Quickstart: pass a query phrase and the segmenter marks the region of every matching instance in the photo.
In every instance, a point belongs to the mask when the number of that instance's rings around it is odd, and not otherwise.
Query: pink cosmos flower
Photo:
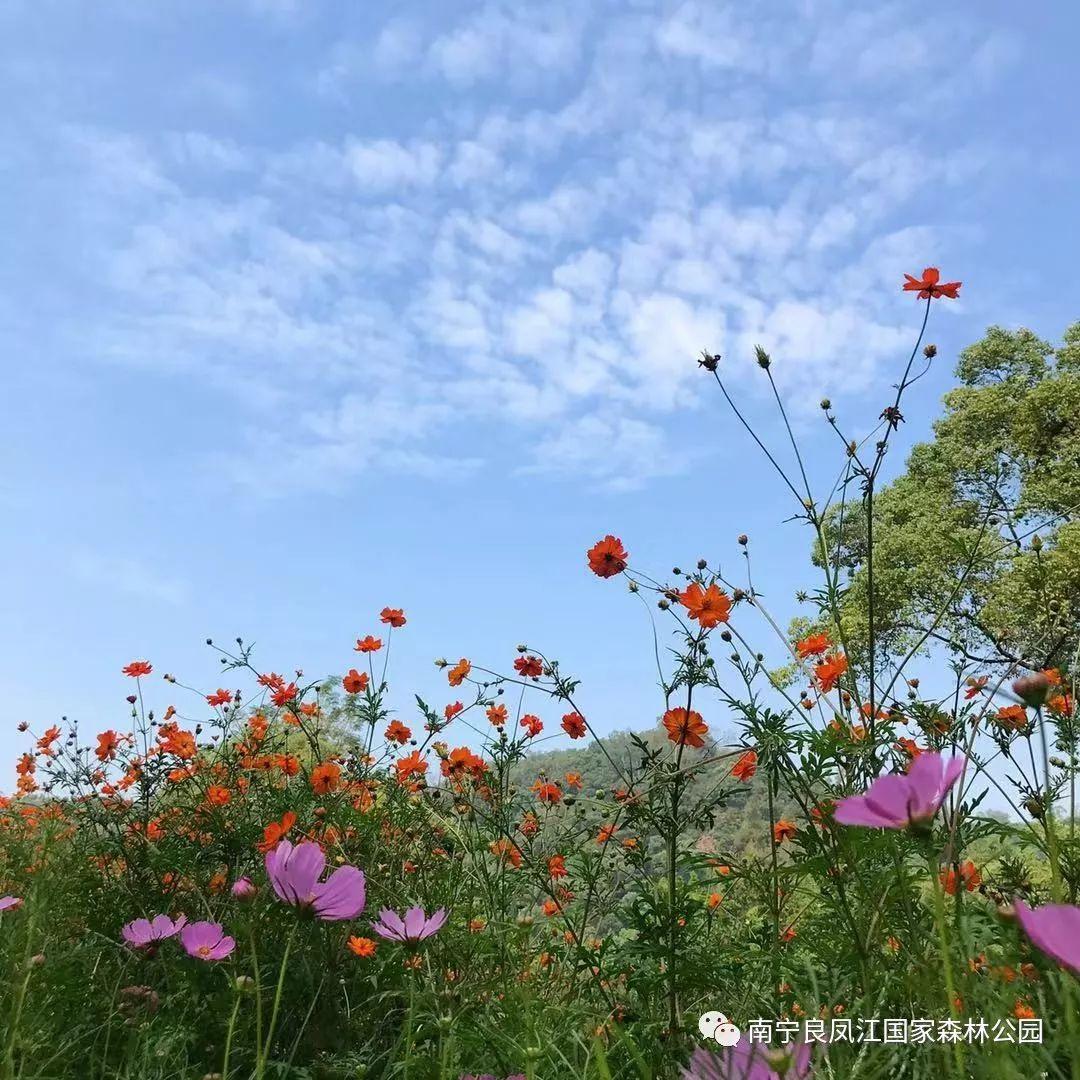
[[[782,1048],[772,1048],[760,1043],[752,1043],[744,1035],[735,1046],[718,1052],[699,1047],[695,1051],[687,1069],[683,1070],[683,1080],[781,1080],[802,1080],[812,1073],[812,1046],[806,1043],[789,1045]]]
[[[1017,918],[1026,934],[1039,949],[1080,975],[1080,907],[1060,904],[1048,904],[1032,910],[1022,901],[1018,900],[1015,905]]]
[[[248,901],[254,899],[258,891],[257,886],[246,875],[237,879],[231,887],[231,894],[233,898],[239,901]]]
[[[0,897],[0,912],[16,909],[23,904],[23,899],[10,895]]]
[[[186,917],[182,915],[175,920],[163,915],[157,915],[151,920],[144,918],[137,919],[125,925],[122,929],[122,937],[129,946],[141,949],[156,945],[159,942],[177,934],[186,924]]]
[[[403,917],[388,909],[380,910],[379,921],[373,924],[373,930],[385,939],[414,944],[435,934],[447,922],[448,912],[441,907],[428,918],[421,907],[413,907],[408,910]]]
[[[224,930],[221,924],[205,921],[185,925],[180,934],[181,942],[188,955],[208,962],[222,960],[233,952],[236,943],[233,937],[225,935]]]
[[[339,921],[353,919],[363,911],[366,899],[364,873],[352,866],[342,866],[334,870],[326,881],[320,883],[319,879],[325,867],[326,857],[320,846],[309,841],[295,845],[284,839],[265,857],[266,872],[277,896],[286,903],[311,912],[318,918],[325,921]]]
[[[963,756],[953,758],[946,764],[939,753],[924,753],[915,758],[906,774],[895,774],[877,778],[865,795],[848,797],[839,801],[835,808],[835,820],[840,824],[899,829],[932,821],[948,792],[961,774],[966,762]]]

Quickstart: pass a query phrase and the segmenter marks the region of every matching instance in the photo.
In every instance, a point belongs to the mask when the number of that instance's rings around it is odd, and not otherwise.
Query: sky
[[[659,709],[648,615],[623,586],[588,574],[584,550],[610,531],[657,577],[704,556],[739,576],[738,533],[751,535],[755,584],[782,622],[799,611],[794,592],[817,584],[789,498],[694,361],[702,348],[721,355],[725,381],[765,439],[783,455],[783,436],[752,351],[765,345],[820,492],[843,464],[817,405],[827,395],[847,431],[871,428],[918,332],[919,305],[898,286],[927,264],[964,283],[960,300],[935,304],[929,336],[940,348],[932,373],[913,390],[889,468],[929,429],[959,350],[992,324],[1029,326],[1052,340],[1075,318],[1077,36],[1080,13],[1074,4],[955,3],[934,8],[821,0],[735,4],[697,0],[351,3],[310,0],[9,0],[0,6],[0,363],[7,406],[0,434],[0,778],[23,747],[20,721],[40,730],[64,714],[93,730],[126,724],[124,663],[143,657],[155,664],[146,697],[160,710],[174,699],[159,672],[212,691],[221,677],[205,638],[253,640],[262,670],[341,673],[385,604],[407,610],[390,665],[394,700],[407,720],[414,691],[440,706],[450,699],[436,656],[509,669],[519,641],[542,649],[584,680],[580,699],[599,732],[652,725]],[[779,664],[779,643],[755,624],[743,628]]]

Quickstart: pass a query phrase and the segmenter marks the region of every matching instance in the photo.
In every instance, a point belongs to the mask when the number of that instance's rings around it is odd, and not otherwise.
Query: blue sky
[[[783,619],[795,613],[794,589],[815,583],[790,505],[693,361],[700,348],[723,353],[727,379],[776,446],[780,436],[751,357],[754,342],[767,345],[821,482],[840,465],[816,405],[826,393],[849,429],[862,429],[879,412],[917,323],[916,303],[898,291],[902,274],[932,263],[965,282],[961,302],[937,305],[930,337],[942,348],[936,371],[913,394],[898,451],[927,429],[958,349],[996,321],[1058,336],[1075,310],[1075,45],[1080,19],[1073,4],[955,3],[934,10],[890,3],[799,2],[740,5],[687,0],[353,4],[294,0],[9,0],[0,11],[0,196],[0,350],[4,372],[2,581],[0,765],[14,760],[19,720],[41,728],[64,713],[95,729],[125,721],[123,664],[137,657],[212,689],[219,677],[204,637],[255,639],[264,669],[340,672],[384,604],[404,606],[411,620],[395,646],[393,677],[405,716],[412,691],[448,701],[436,655],[508,666],[520,640],[545,648],[586,679],[582,699],[600,730],[650,724],[656,714],[647,620],[621,588],[585,572],[583,550],[606,531],[622,535],[637,564],[661,572],[704,554],[737,572],[736,534],[752,534],[756,583]]]

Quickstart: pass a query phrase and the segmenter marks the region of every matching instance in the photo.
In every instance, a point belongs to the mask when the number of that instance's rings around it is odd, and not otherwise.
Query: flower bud
[[[757,365],[764,370],[768,370],[771,365],[771,359],[768,353],[759,345],[754,346]]]
[[[831,400],[828,398],[823,398],[820,403],[821,409],[827,411],[831,408]]]
[[[937,353],[937,345],[930,343],[923,347],[923,355],[928,359],[932,359]]]
[[[241,975],[236,977],[234,984],[236,991],[242,993],[247,993],[253,991],[256,985],[255,981],[251,976],[245,975]]]
[[[242,876],[234,882],[231,888],[231,894],[233,898],[241,902],[245,902],[253,900],[257,894],[258,890],[257,886],[246,876]]]

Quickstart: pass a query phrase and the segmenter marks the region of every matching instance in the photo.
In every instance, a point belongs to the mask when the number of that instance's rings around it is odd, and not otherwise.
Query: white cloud
[[[345,159],[357,184],[364,189],[376,192],[389,191],[402,186],[427,186],[433,183],[438,175],[442,155],[439,147],[427,141],[416,141],[406,144],[390,139],[350,141],[345,150]]]
[[[71,572],[85,585],[112,593],[126,594],[142,600],[174,606],[185,604],[189,592],[187,584],[180,579],[148,564],[143,559],[109,555],[87,549],[81,549],[72,553],[69,564]]]

